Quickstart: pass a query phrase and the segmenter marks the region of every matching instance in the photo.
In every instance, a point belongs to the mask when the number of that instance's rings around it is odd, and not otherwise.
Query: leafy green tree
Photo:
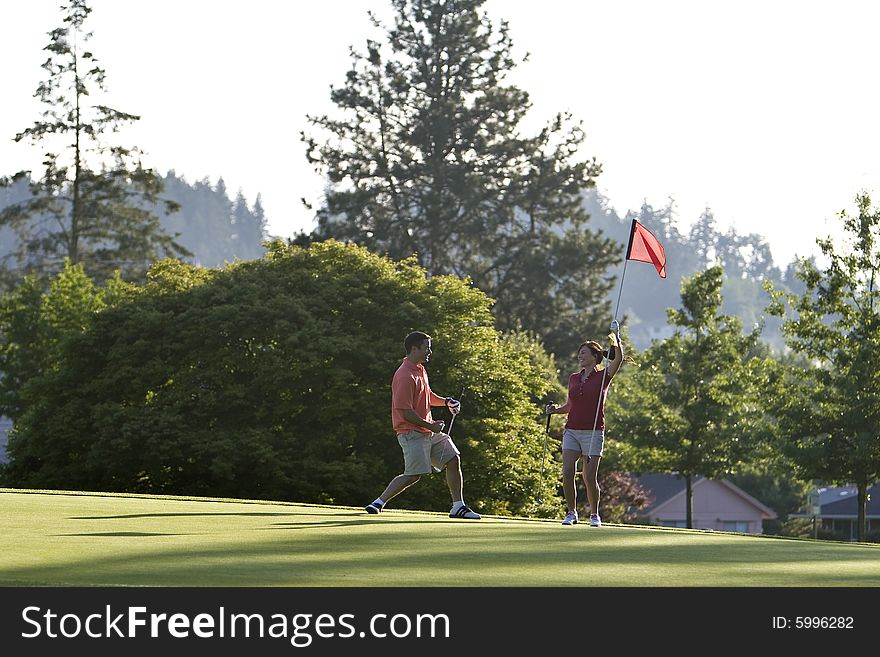
[[[43,176],[33,181],[29,171],[22,171],[4,182],[28,180],[30,197],[0,210],[0,224],[14,228],[20,239],[17,252],[18,268],[44,273],[58,272],[65,257],[75,264],[82,263],[90,275],[107,279],[116,268],[135,278],[142,276],[150,262],[163,254],[185,255],[189,253],[162,231],[158,216],[145,206],[157,203],[162,190],[161,177],[141,164],[139,149],[103,143],[102,138],[141,118],[92,101],[94,91],[105,91],[105,71],[85,46],[92,35],[84,27],[91,10],[84,0],[71,0],[62,8],[64,25],[49,32],[48,58],[43,65],[49,77],[38,85],[35,95],[46,106],[36,124],[16,135],[15,142],[25,140],[45,148]],[[166,213],[175,210],[174,204],[166,203]]]
[[[436,351],[429,366],[432,386],[440,395],[463,395],[463,407],[452,434],[462,453],[468,501],[486,512],[504,514],[555,514],[549,482],[539,485],[543,430],[539,404],[558,384],[552,362],[536,341],[524,334],[500,335],[492,326],[488,299],[482,292],[451,276],[430,276],[411,259],[396,263],[355,246],[329,240],[305,248],[274,243],[264,259],[235,263],[223,269],[205,269],[169,259],[153,266],[147,283],[95,314],[89,329],[66,341],[59,364],[24,389],[29,399],[9,441],[11,461],[7,475],[12,485],[241,497],[361,505],[401,471],[402,457],[390,423],[390,386],[393,373],[403,357],[403,337],[414,329],[433,335]],[[449,506],[443,475],[427,478],[395,500],[395,505],[438,510]]]
[[[758,346],[758,330],[744,334],[739,319],[720,313],[723,272],[720,267],[713,267],[682,282],[682,309],[668,309],[669,322],[676,330],[669,339],[655,342],[639,357],[639,368],[624,368],[614,395],[609,395],[609,412],[620,416],[618,433],[621,440],[644,451],[642,469],[676,473],[686,481],[686,519],[688,528],[693,526],[692,484],[695,477],[719,478],[730,473],[740,464],[752,458],[758,438],[768,434],[768,419],[757,396],[769,375],[766,360],[753,355]]]
[[[384,29],[383,41],[367,40],[366,53],[352,51],[353,64],[342,86],[330,91],[338,115],[308,116],[314,134],[303,134],[309,161],[329,179],[323,206],[318,209],[315,239],[333,238],[354,242],[398,260],[416,254],[419,263],[432,273],[467,277],[496,301],[493,310],[500,330],[520,328],[538,333],[554,354],[571,348],[571,336],[603,329],[610,316],[608,295],[614,280],[604,272],[619,261],[623,247],[588,229],[581,193],[594,185],[602,167],[594,160],[576,161],[586,134],[570,115],[557,114],[537,135],[526,136],[519,124],[532,106],[527,93],[504,80],[515,66],[507,23],[497,28],[481,10],[485,0],[393,0],[393,25],[385,28],[371,15],[375,27]]]
[[[805,285],[804,294],[787,294],[768,285],[773,301],[767,311],[784,318],[783,331],[792,350],[809,358],[812,364],[792,369],[782,383],[785,394],[774,395],[774,409],[780,421],[781,445],[803,477],[838,484],[855,484],[858,489],[858,539],[865,540],[867,489],[880,478],[880,305],[878,299],[880,212],[874,210],[868,193],[856,196],[858,215],[840,213],[842,243],[837,244],[830,238],[816,240],[828,265],[820,268],[814,261],[802,260],[798,275]]]
[[[110,280],[104,288],[98,288],[86,274],[81,264],[76,265],[66,260],[63,268],[47,288],[35,275],[27,276],[12,292],[0,297],[0,373],[0,415],[5,415],[15,421],[24,413],[27,398],[26,387],[38,377],[58,368],[64,341],[69,336],[80,334],[88,328],[95,314],[109,303],[125,296],[127,287],[118,277]]]

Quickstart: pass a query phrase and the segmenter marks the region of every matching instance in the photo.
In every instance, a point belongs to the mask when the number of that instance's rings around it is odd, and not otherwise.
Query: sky
[[[686,231],[708,206],[721,230],[762,236],[769,244],[777,265],[784,267],[794,257],[818,253],[814,240],[835,232],[838,212],[853,209],[855,194],[880,190],[880,123],[877,119],[880,3],[868,1],[638,0],[619,2],[592,0],[487,0],[484,7],[493,21],[508,20],[516,57],[529,56],[508,79],[530,94],[533,106],[522,131],[532,135],[558,112],[571,112],[587,132],[581,155],[604,165],[596,186],[621,216],[646,202],[658,209],[673,201],[680,230]],[[350,47],[362,50],[367,39],[381,37],[368,20],[367,11],[390,18],[390,0],[325,0],[306,2],[265,0],[94,0],[86,27],[95,34],[88,45],[106,71],[108,92],[101,102],[142,118],[117,140],[144,149],[145,163],[162,173],[172,169],[190,181],[223,179],[232,196],[240,189],[251,204],[260,193],[271,235],[286,237],[313,228],[313,213],[303,207],[300,197],[319,204],[324,181],[306,161],[300,131],[308,129],[305,115],[331,113],[330,85],[340,86],[351,64]],[[39,170],[41,151],[12,139],[39,118],[40,104],[32,95],[41,80],[49,31],[61,25],[60,0],[5,2],[0,14],[3,99],[0,108],[0,176],[26,169]]]

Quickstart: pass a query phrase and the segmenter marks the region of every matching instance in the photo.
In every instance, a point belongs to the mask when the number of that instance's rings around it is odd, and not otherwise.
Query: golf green
[[[752,587],[880,587],[880,545],[791,539],[627,525],[561,527],[559,521],[490,517],[477,521],[452,520],[446,514],[393,510],[370,516],[360,508],[274,502],[95,493],[1,489],[2,519],[0,528],[0,586],[342,586],[425,587],[441,586]]]

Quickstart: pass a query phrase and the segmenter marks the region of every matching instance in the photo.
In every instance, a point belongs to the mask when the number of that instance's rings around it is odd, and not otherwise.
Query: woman
[[[568,384],[568,399],[564,406],[550,405],[547,409],[548,414],[568,414],[563,436],[563,459],[562,478],[567,510],[563,525],[573,525],[578,523],[574,478],[577,460],[582,457],[582,470],[590,511],[590,526],[601,527],[599,511],[600,491],[597,480],[598,467],[604,450],[604,402],[609,385],[624,359],[617,320],[611,323],[611,346],[607,354],[610,359],[604,368],[600,367],[606,354],[598,342],[588,341],[581,344],[577,352],[577,359],[581,369],[570,376]]]

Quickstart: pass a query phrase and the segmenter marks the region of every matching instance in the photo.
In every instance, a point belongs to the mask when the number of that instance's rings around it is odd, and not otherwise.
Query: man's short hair
[[[404,344],[406,355],[409,354],[413,347],[419,347],[424,341],[433,339],[428,334],[418,331],[414,331],[407,335],[404,341]]]

